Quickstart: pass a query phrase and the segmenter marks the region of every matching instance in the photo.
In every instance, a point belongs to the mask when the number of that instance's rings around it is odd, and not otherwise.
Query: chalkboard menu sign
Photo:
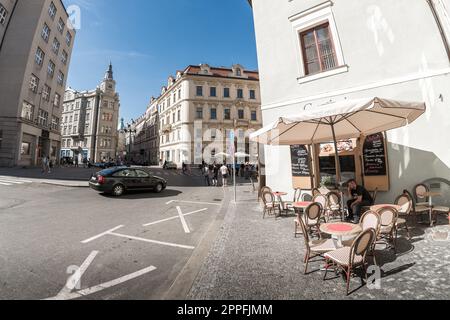
[[[310,164],[308,151],[305,145],[291,145],[291,157],[292,169],[292,173],[294,177],[310,177]]]
[[[364,176],[387,176],[387,168],[385,148],[384,137],[382,133],[378,133],[367,137],[366,138],[363,149],[364,165]]]

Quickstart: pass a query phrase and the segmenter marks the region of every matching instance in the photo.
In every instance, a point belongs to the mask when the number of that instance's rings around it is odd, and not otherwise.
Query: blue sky
[[[130,0],[126,1],[112,0],[63,0],[66,6],[74,4],[81,8],[81,28],[77,32],[67,85],[78,90],[92,89],[96,87],[104,75],[110,60],[113,64],[117,88],[121,98],[121,116],[127,121],[143,114],[151,96],[158,96],[163,85],[167,83],[167,77],[191,64],[207,63],[213,66],[229,66],[238,62],[248,69],[257,70],[256,48],[252,14],[251,9],[246,0]]]

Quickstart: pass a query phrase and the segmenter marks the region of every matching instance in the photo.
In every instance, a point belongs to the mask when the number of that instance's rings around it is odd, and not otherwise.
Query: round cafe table
[[[301,202],[297,202],[293,204],[293,207],[296,209],[303,210],[303,211],[309,206],[314,203],[309,201],[308,201],[305,201]]]
[[[320,232],[331,235],[333,238],[336,249],[343,248],[342,239],[345,236],[349,236],[356,235],[362,232],[362,228],[359,225],[355,224],[340,222],[334,223],[328,223],[320,225]]]

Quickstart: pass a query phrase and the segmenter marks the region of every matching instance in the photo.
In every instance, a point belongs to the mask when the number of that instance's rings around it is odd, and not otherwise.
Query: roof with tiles
[[[212,77],[233,78],[240,78],[238,77],[230,75],[233,73],[233,69],[229,68],[211,67],[210,66],[210,70],[211,74],[208,75],[200,74],[201,70],[201,67],[199,66],[190,65],[185,69],[184,74],[193,75],[208,76]],[[243,70],[243,75],[244,75],[248,76],[247,80],[254,80],[259,81],[259,73],[256,71]]]

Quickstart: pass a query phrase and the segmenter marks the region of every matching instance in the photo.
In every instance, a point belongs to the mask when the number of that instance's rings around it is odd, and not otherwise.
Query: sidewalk
[[[407,299],[450,299],[450,229],[447,221],[442,220],[442,225],[433,229],[414,228],[412,241],[408,241],[403,237],[398,240],[398,255],[388,250],[377,251],[377,260],[382,270],[381,290],[370,290],[365,286],[358,289],[361,285],[359,278],[352,279],[351,290],[359,289],[347,298],[345,294],[345,281],[341,278],[323,281],[323,273],[317,270],[323,266],[322,262],[313,262],[310,266],[310,274],[303,275],[304,242],[302,237],[294,239],[294,216],[275,219],[271,217],[262,220],[262,212],[256,199],[257,195],[251,191],[251,186],[239,186],[237,205],[230,204],[220,232],[199,273],[187,297],[189,299],[221,299],[225,300],[236,299],[254,300],[337,299],[377,299],[381,300],[388,299],[400,300]],[[438,235],[446,232],[448,237],[439,239]]]
[[[41,168],[22,168],[18,167],[12,168],[8,168],[0,167],[0,176],[14,178],[25,178],[34,182],[60,186],[75,187],[88,187],[88,182],[92,174],[98,171],[98,168],[84,169],[86,168],[68,168],[70,167],[53,168],[49,174],[43,173]]]

